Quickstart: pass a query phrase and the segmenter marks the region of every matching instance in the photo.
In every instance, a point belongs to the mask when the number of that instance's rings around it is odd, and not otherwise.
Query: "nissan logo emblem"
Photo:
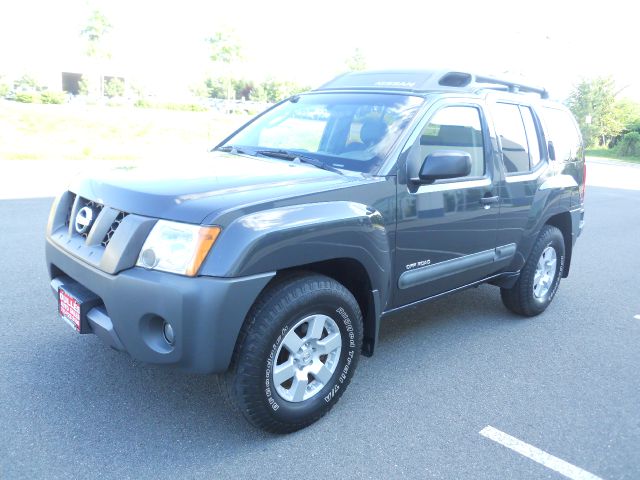
[[[94,212],[90,207],[86,206],[79,210],[75,218],[75,229],[77,233],[82,234],[86,233],[90,228],[93,221]]]

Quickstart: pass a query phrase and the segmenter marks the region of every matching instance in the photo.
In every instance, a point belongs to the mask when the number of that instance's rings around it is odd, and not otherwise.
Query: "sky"
[[[109,38],[113,69],[151,88],[163,91],[183,91],[209,74],[220,74],[219,68],[209,62],[205,38],[220,30],[232,30],[243,47],[243,61],[233,67],[236,75],[257,79],[270,77],[318,86],[345,70],[345,60],[358,48],[364,53],[368,68],[448,68],[506,77],[546,87],[554,97],[562,99],[581,78],[611,75],[623,90],[622,95],[640,101],[640,61],[637,54],[637,16],[633,2],[617,0],[604,2],[488,0],[482,1],[344,1],[326,0],[322,2],[280,1],[204,1],[156,2],[141,0],[62,0],[55,2],[40,0],[22,0],[4,4],[0,21],[0,75],[10,76],[22,73],[73,71],[78,68],[84,47],[79,35],[91,10],[98,7],[115,27]]]

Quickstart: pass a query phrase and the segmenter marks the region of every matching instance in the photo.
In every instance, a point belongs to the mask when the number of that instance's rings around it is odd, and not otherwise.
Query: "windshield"
[[[369,173],[374,173],[381,164],[403,130],[415,114],[424,100],[419,97],[392,94],[354,93],[321,93],[301,95],[285,102],[264,114],[225,142],[221,147],[234,147],[248,153],[270,150],[284,150],[316,159],[331,167]]]

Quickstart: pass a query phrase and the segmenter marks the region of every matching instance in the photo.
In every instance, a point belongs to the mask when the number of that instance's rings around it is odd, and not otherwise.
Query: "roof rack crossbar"
[[[490,84],[499,85],[507,87],[509,91],[514,93],[523,92],[535,93],[539,94],[541,98],[545,99],[549,98],[549,94],[546,89],[542,88],[534,87],[521,84],[505,80],[498,79],[491,77],[480,76],[476,76],[475,79],[476,83]]]
[[[356,89],[361,90],[388,90],[401,91],[422,94],[433,91],[437,92],[442,90],[471,92],[484,89],[507,91],[515,93],[534,93],[545,99],[549,98],[549,94],[546,89],[522,84],[517,82],[461,71],[437,70],[383,70],[348,73],[341,75],[320,87],[315,91],[342,90]]]

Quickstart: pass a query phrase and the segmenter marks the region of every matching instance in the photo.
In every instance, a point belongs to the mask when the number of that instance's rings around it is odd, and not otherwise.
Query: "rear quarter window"
[[[543,110],[549,140],[553,142],[556,160],[565,162],[569,162],[578,160],[582,147],[582,141],[581,136],[573,118],[568,111],[550,107],[544,107]]]

